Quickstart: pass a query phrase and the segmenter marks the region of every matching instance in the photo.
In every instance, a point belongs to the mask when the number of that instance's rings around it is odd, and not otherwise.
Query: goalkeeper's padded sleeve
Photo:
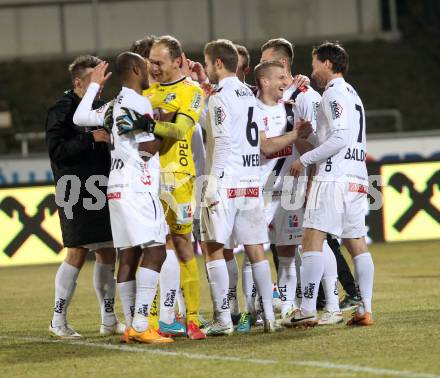
[[[168,122],[162,121],[155,121],[154,134],[161,137],[165,137],[180,140],[184,140],[187,133],[190,128],[194,126],[194,121],[190,118],[182,114],[177,114],[175,123]]]

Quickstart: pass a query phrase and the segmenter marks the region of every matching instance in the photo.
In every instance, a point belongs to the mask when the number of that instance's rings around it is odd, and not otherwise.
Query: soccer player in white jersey
[[[266,221],[269,226],[269,236],[271,244],[276,245],[279,260],[278,277],[278,288],[281,300],[281,318],[287,317],[298,307],[295,300],[297,282],[294,257],[297,246],[301,242],[303,213],[302,206],[306,183],[305,175],[299,183],[295,180],[284,180],[285,176],[289,176],[289,166],[299,155],[294,143],[309,136],[313,130],[311,122],[307,122],[298,117],[294,126],[292,117],[287,117],[287,110],[291,111],[291,106],[282,101],[283,91],[288,82],[284,67],[279,61],[265,61],[255,68],[255,78],[258,88],[258,94],[257,105],[259,110],[257,122],[264,124],[264,130],[260,132],[261,150],[261,163],[264,189]]]
[[[262,62],[273,59],[283,64],[288,78],[288,84],[284,90],[283,98],[286,103],[286,107],[287,117],[292,119],[292,125],[296,119],[301,118],[312,123],[313,129],[316,130],[316,118],[317,108],[322,99],[319,93],[309,86],[308,83],[300,83],[292,76],[291,72],[294,56],[294,51],[293,46],[290,42],[283,38],[277,38],[267,41],[261,48],[262,53],[261,60]],[[324,271],[322,281],[326,300],[325,311],[318,323],[324,325],[339,323],[343,321],[342,314],[339,307],[339,294],[337,288],[337,280],[338,278],[336,257],[325,239],[323,247]],[[301,299],[300,271],[301,259],[300,253],[291,249],[287,251],[283,249],[278,255],[282,257],[279,263],[279,270],[293,272],[294,266],[296,268],[298,285],[297,286],[297,302],[300,303]],[[317,142],[315,133],[310,139],[298,139],[295,143],[295,147],[296,153],[302,154],[314,148]],[[315,166],[310,166],[307,173],[310,179],[315,173]],[[293,223],[298,224],[297,219],[301,228],[302,217],[298,218],[298,214],[295,214]],[[285,161],[284,167],[289,167],[293,160]],[[281,324],[290,325],[289,319]],[[285,296],[280,293],[280,298],[285,300]],[[293,252],[296,260],[291,259]],[[293,158],[297,159],[298,155]]]
[[[322,245],[327,233],[341,237],[353,259],[357,279],[363,303],[347,324],[352,325],[373,325],[371,304],[374,274],[374,265],[365,240],[366,229],[365,224],[365,217],[367,206],[368,175],[365,162],[366,150],[365,114],[362,102],[357,93],[344,79],[348,66],[348,55],[342,46],[336,43],[326,42],[312,51],[312,76],[319,86],[325,89],[317,115],[319,147],[304,154],[291,165],[291,173],[296,176],[311,164],[317,164],[317,172],[312,184],[306,208],[304,222],[302,276],[303,298],[301,305],[301,311],[297,313],[292,322],[312,325],[316,324],[316,301],[319,283],[323,273]]]
[[[116,68],[122,87],[120,92],[114,101],[112,116],[115,126],[111,130],[113,142],[111,153],[112,161],[107,193],[114,244],[120,250],[120,260],[117,280],[127,327],[126,331],[121,340],[125,342],[136,341],[143,343],[168,343],[174,341],[170,338],[161,336],[154,328],[148,327],[148,316],[156,291],[162,265],[166,257],[165,244],[165,223],[163,211],[159,198],[159,182],[160,166],[158,152],[159,144],[152,133],[132,129],[132,111],[142,114],[153,115],[150,101],[141,95],[142,91],[148,87],[148,74],[146,62],[140,55],[126,51],[117,57]],[[91,104],[109,75],[104,75],[108,64],[101,64],[94,70],[89,87],[74,116],[74,122],[81,126],[104,124],[106,114],[111,102],[97,111],[91,111]]]
[[[214,321],[203,330],[208,334],[217,335],[231,334],[233,330],[228,298],[228,273],[222,249],[232,235],[236,242],[245,246],[245,251],[251,261],[255,283],[262,297],[265,321],[265,332],[271,332],[277,329],[272,304],[272,289],[270,267],[264,256],[263,243],[267,241],[267,229],[264,216],[264,205],[261,191],[259,157],[259,128],[253,117],[256,105],[256,100],[250,89],[238,80],[236,73],[238,54],[232,42],[225,40],[218,40],[207,43],[204,50],[206,70],[211,83],[218,84],[218,90],[209,97],[206,129],[207,135],[207,150],[206,173],[209,177],[204,191],[201,224],[201,236],[206,245],[206,262],[212,299],[214,304]]]

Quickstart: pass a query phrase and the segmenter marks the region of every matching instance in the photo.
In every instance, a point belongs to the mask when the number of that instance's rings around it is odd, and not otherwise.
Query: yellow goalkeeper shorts
[[[189,234],[192,230],[193,220],[193,216],[195,208],[195,180],[194,176],[182,173],[161,172],[161,192],[160,196],[164,210],[166,220],[171,232],[177,234]]]

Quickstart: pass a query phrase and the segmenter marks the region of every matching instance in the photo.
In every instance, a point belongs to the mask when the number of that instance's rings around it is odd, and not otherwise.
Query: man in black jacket
[[[48,111],[46,126],[46,140],[56,187],[56,196],[64,246],[67,248],[67,257],[58,269],[55,279],[55,302],[53,318],[49,327],[50,334],[59,338],[77,338],[82,337],[67,324],[67,309],[73,295],[79,273],[84,263],[88,251],[95,251],[96,257],[94,272],[94,285],[100,306],[102,322],[100,333],[106,335],[124,332],[124,326],[118,322],[114,312],[115,284],[114,274],[115,254],[113,246],[108,207],[106,199],[106,179],[110,171],[109,134],[103,129],[88,129],[74,125],[72,117],[89,84],[92,70],[101,62],[95,56],[79,56],[69,67],[73,88],[67,91]]]

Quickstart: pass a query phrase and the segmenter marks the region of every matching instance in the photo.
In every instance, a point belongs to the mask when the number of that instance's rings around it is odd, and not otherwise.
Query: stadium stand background
[[[402,114],[404,130],[431,130],[440,128],[435,108],[439,98],[436,84],[440,82],[440,3],[434,0],[396,0],[399,37],[375,39],[375,33],[363,33],[370,38],[356,38],[355,29],[351,38],[341,36],[341,40],[352,40],[344,43],[350,54],[350,72],[347,79],[358,89],[364,101],[366,109],[377,109],[390,108],[399,110]],[[20,152],[20,144],[15,137],[16,133],[36,131],[44,131],[45,117],[48,106],[70,85],[66,69],[74,54],[61,54],[49,56],[35,54],[26,57],[4,59],[0,64],[0,110],[10,110],[12,117],[12,128],[7,132],[0,133],[0,154],[14,154]],[[296,39],[288,38],[296,44],[293,72],[311,75],[310,55],[313,44],[326,38],[311,36]],[[384,34],[391,30],[390,0],[377,1],[380,6],[380,27]],[[388,119],[368,120],[368,133],[393,131]],[[201,46],[188,44],[189,48],[188,55],[192,59],[202,61]],[[112,80],[104,92],[105,98],[111,98],[117,91],[116,80]],[[45,146],[43,140],[31,142],[31,152],[45,152]],[[260,53],[257,48],[251,48],[251,63],[253,67],[258,61]],[[111,63],[122,48],[104,54]],[[170,34],[180,35],[179,30],[170,30]],[[248,45],[259,46],[254,39]],[[217,34],[213,37],[229,37],[222,34]],[[132,40],[127,40],[127,49]],[[242,39],[233,41],[243,43]],[[136,38],[143,37],[141,32]],[[0,5],[6,1],[0,1]]]

